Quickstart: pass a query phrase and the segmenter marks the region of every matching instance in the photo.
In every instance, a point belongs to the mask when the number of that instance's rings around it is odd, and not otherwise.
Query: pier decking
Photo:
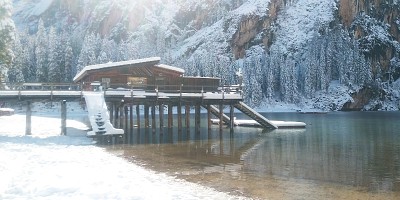
[[[172,128],[173,121],[172,110],[176,106],[178,117],[178,129],[182,128],[182,107],[185,107],[186,127],[190,122],[189,118],[191,107],[195,108],[195,129],[200,131],[200,111],[202,106],[207,109],[209,130],[212,123],[211,114],[215,115],[232,129],[235,124],[234,109],[239,110],[254,120],[263,127],[269,129],[275,129],[279,127],[243,103],[242,93],[240,84],[235,86],[221,86],[220,79],[213,77],[200,77],[184,76],[185,71],[179,68],[162,64],[159,57],[148,58],[87,66],[78,73],[73,79],[74,83],[64,83],[60,84],[48,83],[0,83],[6,89],[0,90],[0,100],[27,100],[27,113],[30,113],[30,101],[34,99],[48,99],[52,101],[83,101],[85,90],[103,94],[101,98],[94,101],[103,102],[109,110],[110,122],[116,128],[128,129],[127,124],[133,129],[134,106],[136,106],[137,125],[140,126],[140,105],[144,108],[145,127],[150,127],[150,111],[151,109],[152,128],[155,129],[155,110],[157,105],[159,109],[159,126],[161,130],[164,126],[163,116],[164,106],[168,107],[168,128]],[[108,118],[105,113],[107,109],[101,111],[99,118]],[[229,117],[224,112],[224,107],[229,107]],[[86,102],[87,106],[93,107],[92,102]],[[97,133],[108,133],[105,129]],[[219,123],[222,131],[223,123]]]

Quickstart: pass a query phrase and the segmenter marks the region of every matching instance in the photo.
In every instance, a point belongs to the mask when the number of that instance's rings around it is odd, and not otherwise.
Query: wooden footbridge
[[[104,94],[105,99],[109,108],[111,120],[115,125],[120,123],[117,121],[122,118],[118,116],[127,116],[131,122],[134,116],[133,112],[136,108],[136,118],[138,121],[137,125],[140,126],[140,105],[144,112],[145,126],[150,126],[150,118],[154,121],[155,117],[155,110],[157,105],[160,115],[160,127],[164,126],[162,117],[164,111],[164,107],[168,107],[168,127],[172,127],[172,115],[174,108],[178,117],[178,126],[182,127],[182,107],[187,117],[190,113],[191,108],[195,107],[195,126],[200,126],[200,107],[206,108],[209,118],[209,128],[211,125],[211,115],[213,115],[225,123],[220,123],[220,127],[226,124],[232,128],[235,125],[234,120],[234,107],[259,123],[265,128],[270,129],[279,128],[267,119],[243,103],[242,93],[234,86],[220,87],[218,91],[210,92],[205,92],[200,89],[199,92],[183,92],[179,90],[161,91],[157,90],[158,86],[150,86],[156,88],[153,90],[147,90],[130,88],[108,89],[100,92]],[[22,84],[7,84],[6,88],[0,90],[0,101],[4,102],[12,100],[17,100],[22,102],[43,100],[58,101],[66,100],[67,101],[83,101],[85,92],[82,85],[73,83],[67,84],[35,83],[24,83]],[[224,109],[229,108],[229,116],[224,113]],[[151,127],[156,127],[153,121]],[[197,86],[191,86],[192,89]],[[132,125],[135,123],[127,123]]]
[[[208,126],[210,130],[212,113],[218,118],[220,129],[226,124],[232,129],[235,124],[234,109],[239,110],[254,120],[253,124],[257,124],[268,129],[275,129],[280,127],[243,103],[241,86],[220,86],[220,79],[208,77],[190,77],[184,76],[184,70],[176,67],[160,64],[160,57],[142,59],[87,66],[74,77],[74,83],[53,84],[49,83],[0,83],[0,101],[14,100],[27,101],[29,111],[29,102],[35,99],[47,99],[53,101],[83,101],[85,92],[94,91],[102,93],[108,108],[110,121],[115,126],[129,131],[129,127],[120,127],[129,125],[132,130],[134,125],[134,110],[136,110],[137,127],[140,126],[140,111],[143,107],[144,113],[145,126],[150,128],[150,109],[153,130],[156,126],[155,114],[156,106],[159,110],[159,127],[164,128],[164,107],[168,107],[168,128],[172,128],[173,124],[172,112],[175,106],[178,117],[178,129],[182,129],[182,108],[185,108],[186,126],[190,125],[189,117],[191,108],[195,107],[195,127],[199,132],[201,107],[206,108],[208,115]],[[229,116],[223,112],[229,108]]]

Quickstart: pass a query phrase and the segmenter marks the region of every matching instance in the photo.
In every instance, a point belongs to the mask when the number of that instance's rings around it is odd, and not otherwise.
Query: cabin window
[[[110,78],[102,78],[102,81],[101,81],[103,85],[105,88],[109,88],[110,86],[110,82],[111,82]]]
[[[132,88],[142,88],[146,87],[147,83],[147,78],[143,77],[128,77],[128,84],[131,85]]]

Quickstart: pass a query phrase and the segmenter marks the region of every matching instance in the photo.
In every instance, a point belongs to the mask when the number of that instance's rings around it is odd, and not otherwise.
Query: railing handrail
[[[241,93],[241,86],[237,85],[226,85],[214,86],[200,85],[168,84],[164,85],[154,84],[130,85],[131,84],[112,84],[105,90],[114,90],[123,89],[132,90],[139,89],[148,92],[155,92],[155,90],[162,92],[167,92],[180,93],[183,91],[195,91],[199,93],[208,92],[208,91],[215,92],[234,92]],[[51,91],[63,91],[67,90],[74,91],[84,91],[85,88],[93,83],[98,83],[96,80],[95,82],[73,83],[68,82],[56,83],[34,82],[0,82],[0,91],[38,91],[42,90]],[[153,88],[155,89],[148,89]]]

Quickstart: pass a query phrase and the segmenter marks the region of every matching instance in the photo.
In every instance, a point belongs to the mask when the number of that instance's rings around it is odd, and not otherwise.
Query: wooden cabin
[[[101,64],[87,66],[74,77],[73,81],[76,83],[81,83],[85,90],[93,90],[96,85],[100,85],[105,89],[124,89],[155,90],[167,92],[177,92],[181,91],[188,92],[213,91],[217,91],[220,83],[220,78],[192,77],[185,77],[183,69],[163,64],[160,64],[160,58],[158,57],[149,58],[141,59],[117,62],[112,62]]]

